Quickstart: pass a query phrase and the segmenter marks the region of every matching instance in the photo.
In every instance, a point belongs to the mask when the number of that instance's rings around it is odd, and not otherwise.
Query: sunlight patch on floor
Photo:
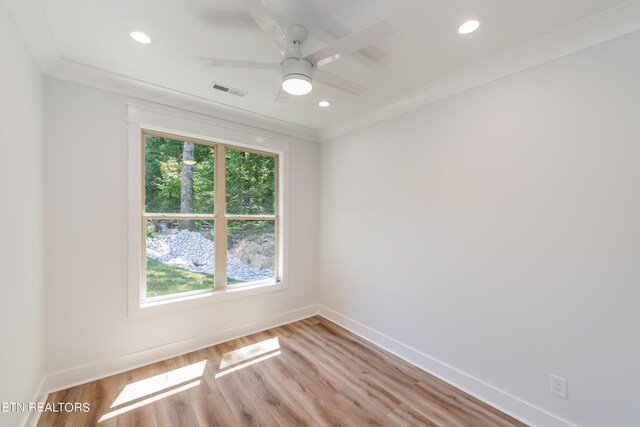
[[[243,362],[259,356],[280,349],[278,337],[273,337],[275,338],[268,339],[255,344],[249,345],[233,351],[228,352],[223,354],[219,369],[222,370],[227,368],[235,364]]]
[[[179,368],[148,378],[129,384],[125,387],[116,399],[111,406],[112,408],[141,398],[184,383],[193,380],[202,376],[206,367],[207,359],[193,364]]]
[[[277,351],[258,358],[232,367],[226,370],[216,373],[215,377],[216,379],[228,374],[239,370],[252,365],[263,361],[281,354],[281,351]]]
[[[207,360],[202,361],[141,380],[126,385],[111,405],[112,411],[105,414],[100,418],[99,422],[103,422],[146,405],[199,386],[205,371]],[[219,378],[231,373],[271,358],[281,355],[278,337],[274,337],[223,354],[215,378]]]
[[[274,337],[255,344],[249,345],[233,351],[228,352],[223,354],[218,373],[214,374],[216,379],[231,373],[281,354],[278,337]]]
[[[199,386],[202,381],[198,380],[191,383],[182,386],[151,397],[128,405],[121,408],[105,414],[100,418],[98,422],[102,422],[125,413],[149,404],[158,401],[167,397],[173,395],[180,393],[192,388]]]

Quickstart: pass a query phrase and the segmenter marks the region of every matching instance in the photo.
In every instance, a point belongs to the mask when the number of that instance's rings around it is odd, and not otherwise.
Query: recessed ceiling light
[[[131,30],[130,28],[129,33],[130,37],[134,40],[142,44],[147,44],[151,43],[151,39],[148,35],[141,31],[137,30]]]
[[[318,104],[319,106],[325,108],[330,106],[331,105],[329,101],[325,100],[321,100]]]
[[[459,33],[464,35],[469,34],[475,31],[479,28],[480,24],[480,20],[476,19],[470,19],[465,22],[459,27],[458,31]]]

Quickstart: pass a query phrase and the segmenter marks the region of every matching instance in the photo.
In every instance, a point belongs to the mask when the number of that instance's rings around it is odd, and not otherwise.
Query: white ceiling
[[[22,31],[43,34],[52,40],[57,60],[84,65],[269,117],[314,129],[320,129],[400,100],[449,76],[624,2],[620,0],[294,0],[265,0],[283,27],[298,23],[308,28],[310,33],[302,53],[309,53],[343,36],[384,19],[389,19],[394,30],[394,36],[375,45],[325,66],[324,70],[368,87],[364,94],[356,96],[316,83],[311,94],[294,98],[287,104],[274,104],[281,78],[278,73],[264,70],[235,70],[205,67],[197,59],[203,56],[257,61],[280,62],[280,56],[271,42],[259,29],[238,0],[43,0],[29,0],[33,4],[26,12]],[[483,15],[487,21],[476,33],[466,36],[457,34],[457,28],[466,17]],[[131,40],[125,30],[131,26],[149,33],[154,41],[149,45],[141,45]],[[209,86],[214,81],[245,91],[249,94],[243,98],[215,91]],[[28,0],[6,0],[14,12]],[[329,109],[320,109],[316,103],[321,99],[328,99],[333,103]],[[40,21],[28,18],[28,14],[40,13]],[[46,54],[36,49],[35,56]]]

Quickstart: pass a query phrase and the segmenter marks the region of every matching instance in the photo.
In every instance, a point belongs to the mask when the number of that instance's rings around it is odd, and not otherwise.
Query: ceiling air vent
[[[220,84],[221,83],[212,82],[211,86],[214,90],[218,90],[219,91],[224,92],[238,96],[243,97],[247,94],[247,92],[242,90],[236,89]]]

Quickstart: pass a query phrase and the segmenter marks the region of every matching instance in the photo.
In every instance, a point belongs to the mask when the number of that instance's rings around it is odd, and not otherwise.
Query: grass
[[[147,270],[146,274],[147,288],[147,297],[161,296],[197,290],[210,289],[213,287],[214,279],[214,275],[194,272],[184,269],[166,264],[147,258]],[[229,285],[242,282],[228,277],[227,281]]]

